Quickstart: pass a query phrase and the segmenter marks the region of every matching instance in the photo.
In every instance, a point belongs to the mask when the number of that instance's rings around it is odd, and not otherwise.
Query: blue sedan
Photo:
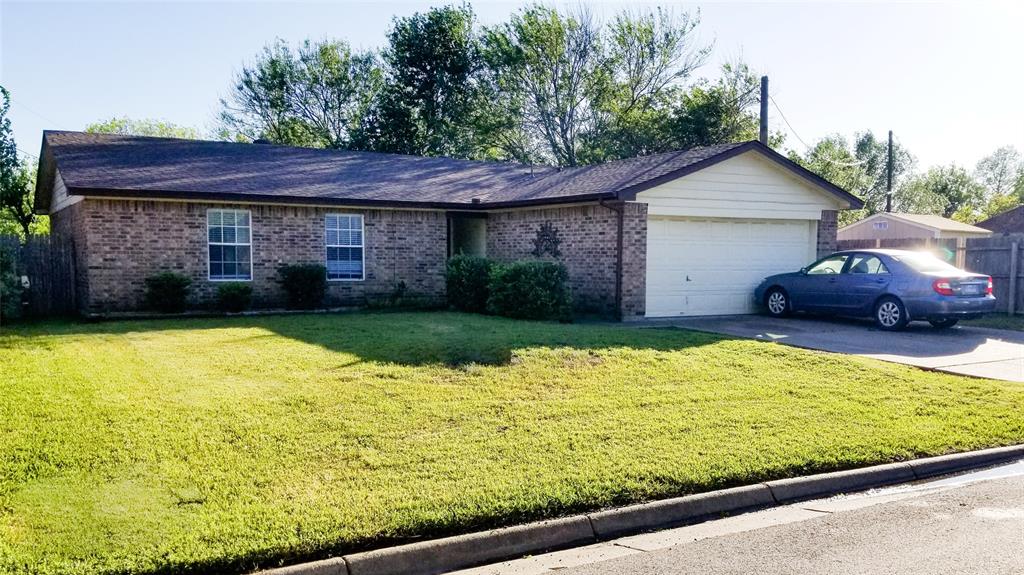
[[[799,311],[858,317],[872,317],[881,330],[900,330],[913,320],[925,320],[937,328],[950,328],[961,319],[976,318],[995,309],[991,277],[961,270],[928,253],[897,250],[867,249],[836,252],[796,272],[774,275],[764,279],[755,290],[755,301],[766,308],[770,315],[780,317]]]

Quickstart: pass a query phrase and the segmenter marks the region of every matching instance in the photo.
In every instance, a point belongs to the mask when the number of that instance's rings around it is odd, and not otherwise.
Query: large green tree
[[[960,214],[966,221],[986,219],[1024,203],[1024,160],[1014,146],[1002,146],[978,162],[974,172],[975,179],[986,188],[985,205],[974,214]]]
[[[970,173],[964,168],[951,164],[952,165],[933,167],[923,174],[917,175],[907,180],[901,188],[901,194],[906,197],[914,197],[918,202],[931,206],[930,213],[936,213],[944,217],[967,221],[974,221],[978,212],[985,204],[986,191],[984,186],[974,179]]]
[[[315,147],[348,148],[358,139],[370,108],[383,84],[376,56],[373,52],[355,52],[343,41],[306,41],[297,51],[290,48],[287,43],[279,40],[265,48],[252,64],[246,66],[236,75],[229,97],[221,100],[221,138],[242,141],[264,139],[277,143]]]
[[[887,185],[888,145],[885,139],[878,138],[870,131],[855,134],[852,143],[842,136],[837,134],[828,136],[820,140],[803,155],[791,153],[790,157],[814,172],[865,200],[865,207],[861,210],[847,210],[840,213],[840,224],[845,225],[884,210],[886,205]],[[893,147],[893,210],[908,213],[934,213],[938,208],[932,197],[916,195],[920,188],[907,188],[902,185],[913,171],[917,160],[896,140]]]
[[[657,10],[620,13],[608,26],[602,26],[585,8],[564,13],[552,8],[536,5],[515,13],[507,23],[486,30],[484,44],[485,58],[498,92],[503,93],[502,109],[522,123],[519,133],[530,141],[520,147],[535,150],[545,161],[570,166],[657,151],[661,139],[654,134],[663,132],[671,112],[670,102],[675,88],[703,63],[711,48],[697,45],[693,38],[700,17]]]
[[[190,139],[200,139],[201,135],[196,129],[178,125],[165,121],[150,119],[133,119],[126,117],[114,117],[105,121],[89,124],[84,131],[88,133],[100,133],[124,135]]]
[[[540,5],[525,7],[497,26],[480,28],[469,5],[441,7],[394,20],[381,54],[352,52],[343,41],[307,42],[297,54],[282,40],[266,47],[259,57],[236,76],[230,96],[222,101],[222,138],[246,141],[262,138],[285,144],[552,164],[568,166],[756,137],[757,76],[742,63],[725,66],[719,79],[688,84],[693,73],[707,58],[712,48],[695,41],[700,16],[656,9],[622,11],[604,25],[583,7],[566,11]]]
[[[45,232],[46,224],[33,213],[33,206],[35,182],[35,165],[29,162],[19,160],[10,119],[8,115],[10,107],[10,93],[0,85],[0,233],[16,233],[24,238],[35,233]]]
[[[475,17],[468,5],[458,7],[445,6],[394,20],[382,58],[386,66],[384,86],[371,115],[364,146],[381,151],[423,155],[436,155],[460,157],[475,157],[479,155],[479,143],[474,130],[475,113],[484,103],[477,78],[482,65],[479,45],[474,26]]]

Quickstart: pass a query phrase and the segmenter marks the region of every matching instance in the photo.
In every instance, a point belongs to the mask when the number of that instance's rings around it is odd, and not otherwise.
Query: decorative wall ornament
[[[553,226],[551,222],[545,222],[538,228],[536,236],[533,242],[535,247],[531,254],[537,257],[542,257],[546,254],[558,259],[561,255],[559,247],[561,241],[558,230]]]

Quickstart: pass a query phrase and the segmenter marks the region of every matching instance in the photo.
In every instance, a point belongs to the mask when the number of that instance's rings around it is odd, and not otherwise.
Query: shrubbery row
[[[571,296],[568,285],[568,274],[563,264],[545,261],[521,261],[509,263],[499,263],[481,257],[462,255],[457,255],[449,259],[447,267],[447,291],[449,303],[457,309],[470,312],[485,313],[523,319],[571,320]]]
[[[447,266],[447,293],[450,304],[457,309],[470,312],[492,314],[515,318],[569,321],[571,317],[571,300],[566,269],[562,264],[544,261],[526,261],[499,263],[480,257],[458,255],[449,259]],[[322,306],[327,286],[325,266],[318,264],[291,264],[278,268],[279,281],[286,295],[288,306],[293,309],[314,309]],[[183,274],[165,271],[146,278],[145,302],[148,308],[164,313],[182,313],[187,307],[191,279]],[[252,301],[252,286],[241,282],[229,282],[218,285],[216,302],[219,310],[235,314],[248,309]]]
[[[318,264],[296,264],[281,266],[278,270],[282,287],[285,291],[289,307],[295,309],[313,309],[321,306],[326,292],[326,268]],[[189,291],[192,281],[188,276],[177,272],[165,271],[145,278],[145,303],[147,308],[164,313],[181,313],[187,308]],[[217,285],[216,308],[227,313],[238,313],[248,309],[252,302],[252,288],[249,284],[241,282],[226,282]]]

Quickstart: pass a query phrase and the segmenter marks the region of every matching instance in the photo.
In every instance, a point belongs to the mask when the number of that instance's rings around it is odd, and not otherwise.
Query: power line
[[[769,94],[769,99],[776,109],[790,131],[803,146],[808,150],[812,150],[814,148],[808,145],[793,128],[777,103]],[[866,163],[866,160],[855,162],[840,162],[831,158],[822,158],[831,163],[838,166],[854,167],[862,165]]]
[[[11,96],[10,100],[12,104],[17,104],[21,108],[43,120],[50,123],[56,127],[59,123],[39,113],[20,102],[15,100]]]
[[[26,157],[33,160],[37,160],[38,162],[39,157],[34,154],[27,152],[16,147],[16,151]]]

